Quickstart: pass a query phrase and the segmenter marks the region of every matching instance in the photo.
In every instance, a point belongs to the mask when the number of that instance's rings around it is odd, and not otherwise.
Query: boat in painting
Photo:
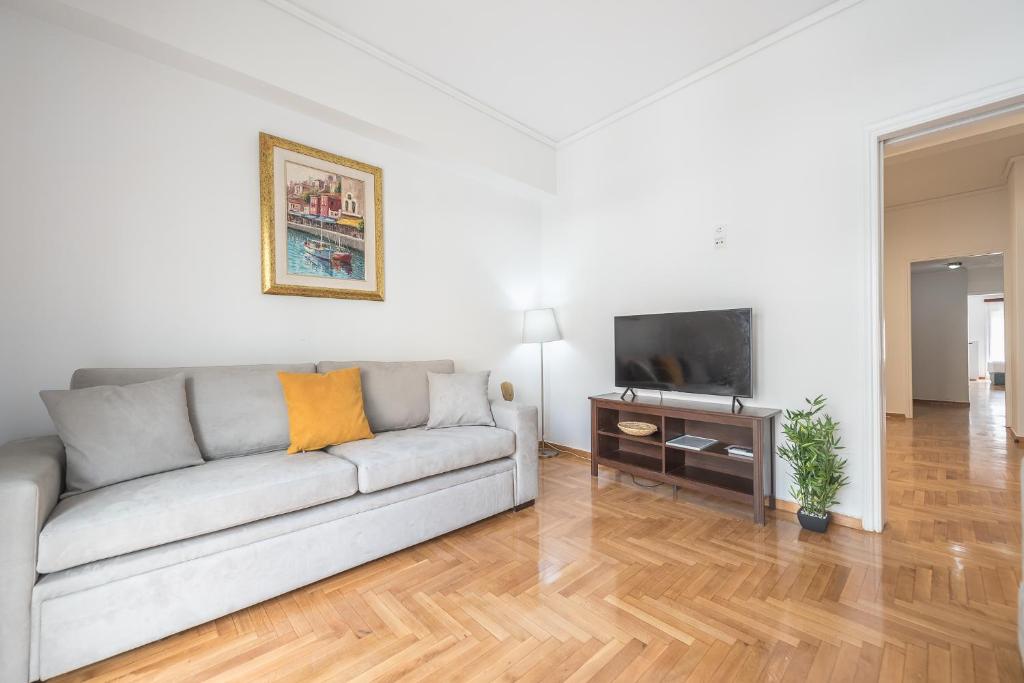
[[[332,242],[321,226],[319,232],[319,237],[316,239],[308,239],[304,241],[303,246],[306,254],[309,256],[331,264],[333,266],[338,267],[342,265],[351,263],[351,253],[343,249],[340,244]]]

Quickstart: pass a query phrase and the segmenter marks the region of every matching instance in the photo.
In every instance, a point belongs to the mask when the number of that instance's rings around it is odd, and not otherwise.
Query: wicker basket
[[[619,430],[626,434],[634,436],[648,436],[654,433],[658,430],[657,426],[653,424],[644,422],[626,421],[617,423]]]

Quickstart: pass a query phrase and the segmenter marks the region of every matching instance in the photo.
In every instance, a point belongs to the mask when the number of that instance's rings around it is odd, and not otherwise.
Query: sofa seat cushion
[[[290,456],[283,451],[219,460],[116,484],[64,499],[56,507],[40,533],[37,570],[44,574],[240,525],[351,496],[357,491],[356,468],[344,459],[319,451]]]
[[[357,494],[341,499],[304,509],[135,552],[106,559],[40,577],[32,596],[39,602],[115,582],[194,560],[249,546],[256,546],[269,539],[303,532],[315,527],[405,502],[419,497],[446,498],[452,489],[483,479],[500,479],[511,490],[514,465],[511,458],[502,458],[494,461],[431,477],[370,494]],[[416,524],[416,520],[408,520],[407,524],[388,530],[388,534],[401,535],[407,527]],[[301,562],[304,558],[296,557],[294,562]],[[366,527],[366,534],[374,531]]]
[[[372,440],[353,442],[330,447],[327,452],[344,458],[352,462],[358,470],[358,486],[361,493],[369,493],[405,483],[508,456],[515,452],[515,436],[513,432],[495,427],[477,426],[465,426],[430,430],[418,428],[380,433]]]

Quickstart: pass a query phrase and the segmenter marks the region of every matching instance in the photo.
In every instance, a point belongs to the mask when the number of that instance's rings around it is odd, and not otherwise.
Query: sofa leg
[[[535,500],[531,500],[521,504],[517,505],[512,508],[515,513],[533,506],[535,504]]]

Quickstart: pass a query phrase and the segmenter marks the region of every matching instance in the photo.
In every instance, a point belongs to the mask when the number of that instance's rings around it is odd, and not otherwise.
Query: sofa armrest
[[[516,437],[516,452],[512,455],[515,465],[515,505],[519,506],[535,499],[538,492],[538,415],[536,407],[502,400],[495,400],[491,402],[492,413],[497,427],[514,432]]]
[[[0,682],[29,682],[30,634],[30,614],[32,590],[37,579],[36,568],[38,539],[40,530],[56,504],[62,490],[65,453],[63,444],[56,435],[10,442],[0,447],[0,587]]]

